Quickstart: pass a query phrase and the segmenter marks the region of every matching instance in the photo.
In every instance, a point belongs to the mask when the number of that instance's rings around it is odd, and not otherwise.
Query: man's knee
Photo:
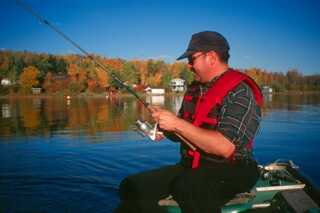
[[[121,200],[127,200],[131,198],[135,197],[136,193],[137,195],[137,190],[134,183],[130,177],[126,177],[128,178],[123,179],[120,184],[119,187],[119,195]]]
[[[179,173],[181,167],[175,166],[170,166],[133,175],[127,177],[120,183],[119,190],[119,195],[122,200],[135,199],[151,199],[155,197],[164,196],[169,192],[169,187],[170,183],[175,176]]]

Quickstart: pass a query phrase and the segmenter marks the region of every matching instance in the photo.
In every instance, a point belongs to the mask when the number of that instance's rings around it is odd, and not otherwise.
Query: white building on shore
[[[165,90],[162,88],[155,88],[147,87],[145,90],[146,94],[151,95],[163,95],[165,94]]]
[[[171,87],[171,90],[174,92],[183,92],[185,89],[185,81],[184,79],[176,78],[174,79],[172,79],[170,83]]]
[[[262,93],[265,94],[272,94],[273,92],[273,88],[269,86],[263,86],[262,89]]]
[[[1,85],[4,86],[8,86],[12,85],[12,83],[9,79],[3,78],[1,81]]]

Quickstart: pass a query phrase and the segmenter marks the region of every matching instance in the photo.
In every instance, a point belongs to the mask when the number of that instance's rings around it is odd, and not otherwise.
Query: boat
[[[320,212],[320,191],[306,178],[300,174],[298,167],[290,160],[277,160],[264,166],[259,165],[260,176],[253,188],[248,192],[238,194],[231,200],[222,207],[221,212],[223,213],[258,212],[305,213],[313,213]],[[181,213],[181,210],[176,202],[170,196],[164,200],[159,201],[159,205],[168,213]]]

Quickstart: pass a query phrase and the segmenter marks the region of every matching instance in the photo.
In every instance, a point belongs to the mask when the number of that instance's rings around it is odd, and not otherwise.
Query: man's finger
[[[150,106],[149,104],[148,109],[151,109],[149,110],[153,113],[159,111],[161,108],[158,106]]]

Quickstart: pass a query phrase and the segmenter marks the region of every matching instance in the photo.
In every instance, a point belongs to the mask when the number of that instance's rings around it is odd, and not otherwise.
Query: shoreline
[[[107,98],[105,99],[114,98],[122,98],[133,97],[133,95],[129,93],[121,93],[116,95],[96,94],[83,94],[71,95],[51,94],[46,94],[26,95],[17,94],[5,95],[0,95],[0,99],[13,99],[34,98],[83,98]],[[316,94],[320,94],[320,91],[289,91],[285,92],[281,92],[265,93],[262,95],[303,95]],[[169,96],[182,95],[185,93],[173,93],[172,92],[164,94],[164,96]],[[143,93],[138,93],[139,96],[144,97],[148,96],[147,94]],[[156,96],[158,95],[154,95],[152,96]]]

